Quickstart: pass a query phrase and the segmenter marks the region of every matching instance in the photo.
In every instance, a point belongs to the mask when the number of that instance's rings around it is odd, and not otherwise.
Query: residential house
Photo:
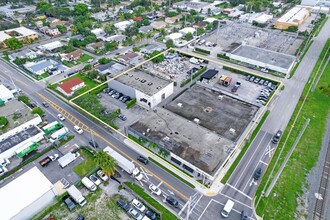
[[[35,22],[35,26],[38,28],[44,27],[43,26],[43,22],[39,20]]]
[[[108,13],[106,12],[97,12],[99,13],[95,13],[91,14],[91,17],[98,21],[102,21],[103,22],[107,20],[108,18]]]
[[[139,32],[142,33],[146,34],[152,31],[153,31],[153,29],[151,25],[147,25],[149,26],[143,26],[139,28]]]
[[[163,46],[156,44],[149,44],[148,46],[141,48],[140,52],[148,55],[155,51],[164,51],[166,48]]]
[[[49,26],[52,28],[59,26],[65,26],[69,23],[66,21],[59,20],[51,23],[50,24]]]
[[[36,75],[41,75],[50,70],[54,68],[57,64],[56,62],[50,59],[43,59],[38,61],[28,62],[23,65],[27,70]]]
[[[202,27],[203,28],[207,26],[208,24],[208,22],[204,21],[200,21],[202,22],[197,22],[192,25],[193,28],[198,28]]]
[[[46,34],[52,36],[56,36],[61,35],[61,33],[58,29],[57,27],[52,27],[54,28],[49,27],[46,31]]]
[[[98,28],[91,30],[91,33],[95,34],[97,38],[102,37],[106,34],[102,28]]]
[[[114,24],[114,25],[117,29],[121,31],[125,31],[125,29],[133,24],[134,23],[130,20],[128,21],[127,19],[126,21],[122,21]]]
[[[0,31],[0,47],[5,48],[6,48],[6,45],[4,43],[5,40],[10,38],[14,37],[23,42],[29,42],[34,40],[38,38],[38,36],[37,32],[34,31],[29,29],[22,26],[21,27]]]
[[[136,16],[138,17],[134,17],[130,20],[137,21],[142,21],[143,20],[142,16]]]
[[[131,65],[135,65],[139,63],[140,63],[143,58],[142,56],[135,52],[130,52],[128,53],[127,53],[119,58],[118,60],[124,63],[131,64]]]
[[[79,78],[73,78],[69,80],[61,83],[58,85],[57,90],[64,94],[65,96],[69,97],[73,95],[75,91],[76,91],[84,87],[85,85],[84,81],[83,81]]]
[[[150,25],[153,29],[158,30],[166,27],[167,25],[167,23],[163,21],[156,21],[150,24]]]
[[[193,10],[199,13],[203,11],[203,10],[207,10],[208,7],[210,7],[210,3],[204,2],[196,2],[185,1],[181,2],[176,2],[172,4],[173,9],[174,8],[178,8],[184,11],[188,11]]]
[[[119,43],[120,43],[125,40],[126,40],[126,36],[124,35],[112,35],[114,36],[104,37],[101,39],[107,42],[116,41]]]
[[[179,15],[171,17],[167,17],[165,18],[165,22],[169,24],[173,24],[179,21],[180,21],[180,20],[183,16],[184,15],[180,14]]]
[[[60,19],[52,17],[47,17],[46,21],[50,23],[50,24],[60,21]]]
[[[103,9],[108,9],[108,4],[104,3],[102,4],[100,4],[100,8]]]
[[[78,49],[72,52],[67,54],[61,55],[61,60],[64,61],[75,61],[77,60],[84,54],[82,50]]]
[[[40,53],[33,51],[29,49],[24,49],[24,50],[14,53],[10,54],[9,56],[10,60],[14,60],[18,58],[21,59],[27,58],[32,59],[37,58]]]
[[[104,44],[106,44],[102,41],[94,43],[92,43],[87,45],[86,48],[87,49],[91,51],[96,52],[96,50],[102,50],[104,48]]]

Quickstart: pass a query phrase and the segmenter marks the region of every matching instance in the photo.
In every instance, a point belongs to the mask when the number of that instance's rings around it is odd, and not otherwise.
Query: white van
[[[90,180],[86,177],[85,176],[82,180],[82,184],[91,191],[95,191],[97,188],[95,184]]]
[[[231,200],[228,200],[223,209],[221,212],[221,215],[224,217],[228,217],[235,203]]]
[[[141,219],[144,220],[149,220],[151,219],[146,216],[145,216]]]

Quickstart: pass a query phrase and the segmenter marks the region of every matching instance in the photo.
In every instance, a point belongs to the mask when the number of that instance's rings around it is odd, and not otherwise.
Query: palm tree
[[[117,161],[108,154],[106,152],[102,151],[99,151],[94,155],[94,159],[97,164],[101,167],[103,172],[108,176],[110,176],[114,174],[116,169],[115,168],[117,164]]]

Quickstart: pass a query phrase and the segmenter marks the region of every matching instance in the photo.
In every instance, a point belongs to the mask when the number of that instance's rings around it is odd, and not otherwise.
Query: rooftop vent
[[[193,121],[197,124],[201,123],[200,122],[200,119],[196,118],[195,117]]]
[[[223,95],[219,95],[218,98],[219,100],[223,100]]]
[[[233,136],[236,132],[236,130],[232,128],[230,128],[229,131]]]
[[[148,83],[149,87],[150,86],[154,84],[151,82]]]
[[[178,103],[177,105],[180,109],[182,107],[182,103]]]

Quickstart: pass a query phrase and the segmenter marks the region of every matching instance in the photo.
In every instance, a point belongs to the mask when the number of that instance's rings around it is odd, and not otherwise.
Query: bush
[[[32,114],[38,114],[41,118],[44,114],[43,110],[40,108],[40,107],[36,107],[32,109]]]
[[[217,54],[217,57],[221,59],[225,59],[228,60],[231,59],[227,56],[223,54]]]
[[[134,106],[135,105],[137,100],[135,99],[137,98],[133,98],[133,99],[128,102],[127,101],[126,108],[127,109],[128,109]]]
[[[110,62],[112,60],[104,57],[102,58],[101,58],[97,61],[101,64],[106,64]]]
[[[26,104],[27,105],[31,104],[30,103],[29,98],[25,96],[18,96],[18,101],[20,101]]]
[[[0,128],[6,126],[8,123],[8,119],[7,121],[6,117],[2,116],[0,116]]]
[[[210,51],[199,48],[195,47],[195,51],[201,53],[209,55],[210,53]]]

